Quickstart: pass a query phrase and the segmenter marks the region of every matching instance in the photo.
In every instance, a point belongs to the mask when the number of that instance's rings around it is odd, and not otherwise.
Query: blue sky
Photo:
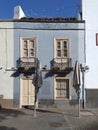
[[[22,8],[24,12],[27,17],[76,17],[79,10],[78,5],[79,4],[81,0],[0,0],[0,19],[11,19],[13,18],[14,8],[15,6],[20,5]]]

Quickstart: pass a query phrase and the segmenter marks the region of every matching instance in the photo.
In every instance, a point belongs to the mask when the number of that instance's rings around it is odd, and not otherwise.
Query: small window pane
[[[57,82],[57,89],[60,89],[60,82]]]
[[[63,43],[63,47],[64,49],[67,48],[67,41],[64,41]]]
[[[67,50],[63,50],[63,56],[66,57],[67,57]]]
[[[61,44],[58,40],[57,45],[57,49],[61,49]]]
[[[61,50],[57,50],[57,56],[60,57],[61,57]]]
[[[34,40],[30,40],[30,48],[35,48],[34,44]]]
[[[24,40],[24,44],[23,42],[24,46],[24,48],[28,48],[28,44],[27,40]]]
[[[61,92],[61,97],[64,98],[65,98],[65,91],[63,89]]]
[[[28,55],[28,49],[24,49],[24,57],[27,57]]]
[[[65,84],[66,86],[65,82],[61,82],[62,84],[61,85],[61,89],[64,90],[65,90],[66,87]]]
[[[57,90],[57,98],[60,97],[60,90]]]
[[[34,49],[30,49],[30,57],[34,57]]]

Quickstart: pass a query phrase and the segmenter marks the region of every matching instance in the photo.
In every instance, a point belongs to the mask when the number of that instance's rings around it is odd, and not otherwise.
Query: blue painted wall
[[[77,61],[78,59],[80,63],[84,63],[84,59],[85,55],[84,56],[85,40],[84,42],[85,36],[85,23],[83,22],[77,23],[38,23],[20,22],[14,22],[14,62],[15,67],[17,66],[16,63],[20,56],[20,37],[35,37],[37,42],[37,56],[41,63],[41,66],[47,65],[48,68],[50,68],[50,61],[53,59],[54,55],[54,50],[53,46],[54,42],[54,38],[68,38],[70,41],[70,49],[72,61],[72,66],[74,67],[76,59]],[[39,97],[41,99],[53,99],[54,95],[54,79],[55,75],[46,78],[45,76],[47,72],[43,72],[43,84],[41,90],[40,88]],[[22,76],[18,76],[18,74],[16,74],[16,75],[14,78],[14,99],[18,104],[20,96],[20,79],[18,79]],[[75,94],[75,90],[73,89],[72,84],[73,72],[71,72],[71,73],[66,76],[69,77],[70,77],[71,81],[70,80],[71,94],[72,98],[77,98],[77,95]]]

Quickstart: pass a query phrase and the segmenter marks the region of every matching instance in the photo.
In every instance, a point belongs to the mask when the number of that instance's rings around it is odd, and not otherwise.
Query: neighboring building
[[[35,88],[33,83],[33,79],[35,74],[35,70],[39,60],[41,66],[43,83],[41,88],[39,89],[38,98],[38,106],[45,105],[57,105],[57,102],[62,101],[68,101],[72,100],[77,99],[77,95],[75,90],[73,86],[73,74],[72,67],[74,70],[75,63],[77,59],[80,63],[84,63],[85,55],[84,50],[85,52],[85,22],[81,20],[79,21],[76,19],[70,19],[58,18],[52,19],[47,18],[39,19],[41,18],[34,19],[32,18],[28,19],[24,18],[19,20],[1,20],[0,23],[0,66],[2,67],[0,71],[0,95],[1,107],[20,107],[25,106],[34,105]]]
[[[90,68],[88,73],[85,73],[85,80],[86,96],[86,101],[87,107],[92,107],[96,108],[97,107],[98,109],[98,62],[96,58],[96,57],[98,54],[98,21],[97,23],[98,19],[98,9],[97,4],[98,6],[98,1],[94,0],[82,0],[82,19],[85,20],[85,36],[86,52],[86,65],[90,66],[88,67]]]

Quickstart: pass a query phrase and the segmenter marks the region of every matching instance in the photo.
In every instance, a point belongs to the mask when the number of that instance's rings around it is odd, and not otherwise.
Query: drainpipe
[[[86,64],[86,29],[85,31],[86,27],[84,22],[84,64],[82,72],[82,76],[83,84],[82,85],[83,93],[82,97],[83,95],[83,110],[86,106],[85,97],[85,78]]]
[[[85,66],[81,65],[82,78],[82,102],[83,100],[82,106],[84,110],[85,107]]]
[[[86,29],[85,31],[86,27],[84,22],[84,62],[83,60],[84,63],[80,65],[81,70],[82,74],[82,102],[83,100],[82,104],[83,110],[86,106],[85,97],[85,72],[88,68],[88,66],[86,66]]]
[[[85,72],[89,71],[89,66],[85,65],[84,66],[81,64],[82,79],[83,83],[82,84],[82,93],[83,105],[83,110],[86,106],[85,93]]]

